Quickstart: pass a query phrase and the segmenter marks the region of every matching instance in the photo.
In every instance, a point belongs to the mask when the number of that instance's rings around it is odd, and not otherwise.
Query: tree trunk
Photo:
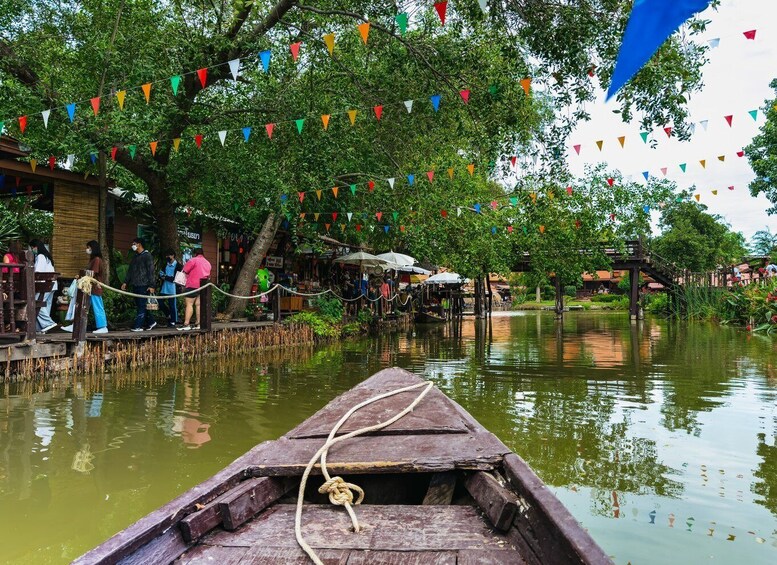
[[[273,212],[270,212],[250,250],[241,269],[234,287],[231,293],[244,296],[249,295],[254,281],[255,275],[273,240],[281,222],[281,216]],[[247,300],[231,298],[226,311],[228,317],[233,317],[245,308]]]
[[[474,288],[474,314],[476,319],[481,318],[482,314],[481,282],[479,278],[476,278]]]
[[[159,252],[161,256],[170,249],[176,250],[177,253],[180,249],[176,215],[175,214],[176,205],[171,198],[169,193],[166,189],[165,183],[163,179],[152,178],[148,184],[148,195],[152,208],[152,213],[156,222],[160,246]],[[217,258],[208,258],[212,262],[217,262]]]
[[[563,310],[564,306],[563,303],[563,291],[560,278],[557,276],[554,277],[555,295],[555,310],[556,318],[561,318],[563,315]]]
[[[539,303],[541,302],[542,298],[541,288],[540,285],[537,285],[535,290],[536,294],[536,302]]]

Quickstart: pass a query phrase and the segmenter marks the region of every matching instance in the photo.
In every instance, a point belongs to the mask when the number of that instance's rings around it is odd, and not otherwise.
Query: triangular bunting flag
[[[453,167],[447,169],[447,172],[450,179],[453,179],[455,172]]]
[[[90,99],[91,107],[92,107],[94,116],[97,116],[99,112],[100,104],[100,97],[94,97]]]
[[[522,88],[524,91],[527,97],[530,93],[531,78],[530,77],[526,77],[526,78],[521,79],[520,83]]]
[[[197,75],[200,82],[202,88],[205,88],[207,81],[207,73],[208,69],[206,68],[202,68],[197,70]]]
[[[357,190],[357,188],[356,184],[351,184],[349,187],[351,191],[352,195],[355,195]]]
[[[137,146],[135,145],[129,145],[128,148],[129,154],[130,152],[131,159],[134,159],[136,154],[137,148]]]
[[[331,116],[328,114],[326,114],[321,116],[321,118],[323,125],[324,130],[327,130]]]
[[[381,221],[382,216],[382,212],[377,212],[375,215],[378,221]]]
[[[531,192],[529,195],[531,200],[533,204],[536,204],[537,199],[537,195],[535,192]]]
[[[112,161],[116,161],[116,156],[118,148],[119,147],[113,146],[111,149],[111,159]]]
[[[48,161],[50,170],[54,170],[56,163],[56,157],[52,156],[50,156]]]
[[[153,141],[149,143],[149,144],[152,155],[154,157],[157,149],[158,143],[157,141]]]
[[[603,145],[603,140],[598,140],[597,142],[596,140],[596,144],[601,152]]]
[[[336,212],[332,212],[332,220],[333,222],[336,221],[337,217],[338,217],[338,213]]]
[[[37,160],[33,158],[34,159],[30,159],[29,163],[32,171],[33,173],[36,171],[37,165]]]
[[[442,25],[444,25],[446,18],[447,6],[448,2],[446,1],[437,2],[433,5],[438,15]]]
[[[649,180],[649,173],[648,171],[644,171],[642,174],[646,181]]]
[[[756,36],[756,32],[757,30],[753,29],[755,30],[751,30],[743,32],[744,37],[748,40],[754,40]]]
[[[329,223],[325,223],[325,229],[327,233],[328,231],[329,233],[330,229],[331,224]]]
[[[439,110],[439,106],[441,98],[441,95],[437,94],[430,96],[430,99],[432,103],[434,111],[436,112]]]
[[[473,164],[468,164],[467,167],[467,169],[471,177],[474,173],[475,165]]]
[[[382,115],[383,107],[382,105],[378,105],[373,108],[377,120],[380,120]]]
[[[492,209],[492,210],[496,210],[498,206],[498,202],[496,201],[491,201],[490,205]]]
[[[700,160],[699,162],[702,167],[702,168],[706,168],[706,160]]]
[[[443,218],[447,218],[448,215],[447,210],[443,209],[441,211],[441,215]]]
[[[580,156],[581,145],[579,144],[573,146],[574,149],[578,156],[579,154]]]
[[[174,95],[177,95],[181,80],[181,76],[177,75],[170,77],[171,87]]]
[[[649,132],[641,132],[640,135],[643,141],[643,143],[646,143],[648,138]]]
[[[173,139],[173,147],[175,152],[178,152],[179,150],[181,139],[180,137]]]
[[[203,135],[201,134],[196,134],[194,137],[195,142],[197,147],[200,148],[201,148],[202,143],[203,139]]]
[[[315,195],[316,194],[318,200],[320,201],[322,196],[322,191],[323,190],[319,189],[315,191]]]
[[[510,197],[509,199],[510,203],[513,207],[517,206],[518,202],[518,198],[516,197]],[[570,195],[571,193],[571,187],[568,187],[567,190]]]
[[[708,40],[708,44],[711,49],[717,48],[719,46],[720,42],[720,38],[715,38]]]
[[[346,228],[346,224],[341,223],[340,225],[342,233],[343,232],[345,232]]]
[[[663,129],[667,136],[667,137],[671,137],[672,131],[672,127],[670,126],[666,127],[663,128]]]
[[[361,223],[356,225],[356,229],[359,233],[361,231],[362,227]]]
[[[299,134],[301,134],[304,126],[304,121],[305,121],[304,117],[299,119],[295,120],[296,127],[298,131]]]
[[[470,90],[468,89],[464,89],[459,92],[460,95],[462,99],[465,103],[468,103],[470,95]]]
[[[395,211],[391,213],[393,214],[392,215],[394,222],[396,222],[398,218],[399,214],[399,212]]]
[[[699,194],[695,194],[694,196],[698,203],[699,200],[700,202],[700,196]]]
[[[717,157],[719,161],[724,162],[725,160],[725,155],[720,155]]]
[[[607,183],[611,188],[614,184],[614,179],[612,178],[608,178],[607,181]]]
[[[368,41],[368,37],[370,28],[370,22],[365,22],[358,25],[358,29],[363,42],[366,45]]]
[[[349,117],[350,122],[352,126],[355,125],[355,121],[357,113],[357,110],[353,109],[355,110],[349,110],[347,113]]]
[[[540,225],[539,228],[540,233],[544,233],[545,231],[545,227],[544,225]]]
[[[650,212],[650,206],[648,205],[644,205],[643,208],[643,212],[647,214],[648,213]]]
[[[368,182],[368,188],[369,192],[372,192],[374,190],[375,186],[375,182],[371,180],[369,181]]]
[[[434,182],[433,181],[434,175],[434,171],[432,170],[426,173],[430,183]]]
[[[290,45],[290,49],[293,59],[295,62],[298,60],[301,43],[302,42],[295,42]]]
[[[512,233],[514,228],[512,227],[514,226],[508,226],[507,228],[507,232],[510,233]]]
[[[408,182],[409,186],[413,186],[415,177],[414,174],[408,174],[407,177]]]
[[[742,150],[738,151],[737,151],[736,155],[739,157],[743,157],[744,155],[744,151],[740,151]]]
[[[232,73],[233,80],[237,80],[240,66],[240,59],[232,59],[228,63],[230,70],[231,75]]]
[[[43,120],[44,124],[44,128],[46,128],[46,130],[48,126],[48,122],[50,115],[50,110],[45,110],[41,113]],[[0,126],[0,134],[2,134],[2,126]]]
[[[404,12],[395,15],[395,20],[398,26],[400,31],[400,35],[404,35],[407,29],[408,21],[408,14]]]
[[[663,175],[666,176],[668,170],[667,167],[663,167],[660,169]]]
[[[318,221],[320,214],[321,213],[314,213],[314,220],[317,221]]]
[[[227,132],[226,130],[222,130],[218,132],[218,136],[220,141],[223,147],[225,144],[225,143]]]
[[[75,160],[75,154],[69,154],[67,157],[66,161],[65,168],[69,170],[73,167]]]
[[[152,85],[151,83],[146,83],[140,86],[143,92],[147,104],[149,104],[150,100],[150,96]]]
[[[304,200],[305,196],[305,192],[298,192],[298,198],[300,203],[302,203]]]
[[[716,189],[711,191],[713,195],[717,195],[718,191]]]
[[[755,110],[748,111],[748,113],[752,118],[755,121],[757,121],[757,115],[758,111],[757,109]]]
[[[733,186],[728,186],[728,189],[732,191],[734,190],[734,186],[732,185]]]
[[[18,118],[19,125],[21,133],[24,133],[27,123],[27,116],[22,116]]]
[[[683,173],[687,172],[686,171],[686,167],[687,167],[686,163],[683,163],[679,165],[679,166]]]
[[[515,168],[517,162],[517,158],[516,156],[512,156],[510,159],[511,167]]]
[[[333,187],[332,190],[333,195],[336,199],[338,195],[338,187]]]
[[[248,142],[252,129],[252,128],[248,126],[242,128],[242,132],[244,136],[244,142]]]
[[[66,109],[71,123],[74,121],[74,117],[76,108],[76,103],[71,103],[66,105]]]
[[[481,207],[479,203],[475,203],[473,207],[476,213],[480,213],[481,211]]]
[[[701,120],[699,123],[703,128],[706,132],[707,130],[708,124],[708,120]]]
[[[384,232],[387,233],[389,232],[390,228],[390,226],[389,225],[385,225],[384,228]]]
[[[411,113],[412,111],[413,104],[413,100],[408,100],[404,101],[404,104],[408,113]]]
[[[392,190],[394,187],[395,182],[395,178],[392,177],[387,179],[389,185]]]
[[[346,215],[349,223],[351,220],[353,215],[352,212],[347,212]]]
[[[270,50],[264,50],[259,53],[259,56],[263,71],[266,73],[269,71],[269,67],[272,55]]]
[[[621,136],[617,138],[619,143],[621,146],[623,148],[625,144],[625,136]]]
[[[265,125],[265,128],[269,139],[272,139],[273,132],[275,123],[269,123]]]
[[[126,91],[124,90],[120,90],[116,92],[116,96],[119,106],[120,110],[123,110],[126,95]]]
[[[330,33],[323,36],[324,41],[326,45],[330,55],[333,55],[333,51],[335,42],[335,35],[334,33]]]
[[[733,115],[726,115],[728,116],[724,116],[724,118],[730,127],[732,126],[733,119]]]

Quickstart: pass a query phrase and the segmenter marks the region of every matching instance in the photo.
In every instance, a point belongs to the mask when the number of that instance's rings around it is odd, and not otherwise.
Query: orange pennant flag
[[[544,233],[545,231],[545,227],[544,225],[540,225],[539,228],[540,233]]]
[[[601,152],[603,145],[603,140],[598,140],[597,142],[596,140],[596,144]]]
[[[448,176],[452,179],[454,178],[454,168],[447,168]]]
[[[329,223],[325,223],[325,228],[328,233],[330,230],[330,228],[331,224]]]
[[[467,169],[470,175],[472,176],[474,173],[475,165],[473,164],[468,164],[467,167]]]
[[[329,121],[331,116],[327,114],[328,115],[322,115],[321,117],[323,125],[323,127],[326,131],[328,129]]]
[[[97,116],[99,112],[100,102],[100,97],[95,97],[90,100],[94,115]]]
[[[178,152],[181,140],[181,138],[174,138],[173,141],[173,147],[175,152]]]
[[[141,86],[141,88],[144,94],[147,104],[149,104],[150,100],[150,96],[152,85],[151,83],[146,83]]]
[[[700,160],[699,162],[702,167],[702,168],[706,168],[706,160]]]
[[[316,190],[315,192],[317,196],[317,199],[320,201],[322,194],[322,190],[318,189],[320,190]]]
[[[624,147],[625,143],[625,136],[621,136],[617,138],[622,148]]]
[[[700,196],[699,194],[695,194],[694,196],[698,203],[699,199],[700,201]]]
[[[157,141],[153,141],[149,143],[149,145],[151,150],[152,156],[156,156],[155,155],[157,149],[158,143]]]
[[[366,45],[368,40],[368,36],[370,28],[370,22],[361,23],[358,27],[363,43]]]
[[[537,196],[537,194],[533,192],[531,194],[530,192],[530,197],[533,203],[536,204]]]
[[[306,213],[305,212],[301,212],[299,216],[300,216],[300,219],[304,220],[306,215]]]
[[[352,126],[355,124],[356,114],[357,116],[357,110],[350,110],[347,112]]]
[[[333,55],[333,51],[335,42],[335,35],[334,33],[330,33],[323,36],[324,41],[326,45],[330,55]]]
[[[123,111],[126,93],[126,91],[125,90],[121,90],[116,92],[116,95],[119,106],[119,107]]]
[[[528,77],[521,80],[520,83],[527,97],[530,93],[531,78],[529,77]]]
[[[338,195],[338,187],[333,187],[332,190],[333,195],[336,199]]]
[[[29,164],[30,162],[31,169],[33,173],[36,171],[37,164],[37,160],[35,159],[30,159]]]

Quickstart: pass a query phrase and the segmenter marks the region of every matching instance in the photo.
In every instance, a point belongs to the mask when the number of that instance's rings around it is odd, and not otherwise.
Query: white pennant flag
[[[696,127],[695,123],[691,123],[689,127],[689,129],[692,136],[695,132]]]
[[[462,212],[462,211],[461,207],[457,207],[457,216],[461,216]]]
[[[374,232],[375,228],[375,226],[374,225],[370,225],[370,231],[373,232]]]
[[[270,202],[270,198],[269,197],[265,197],[265,201],[268,206]]]
[[[413,100],[407,100],[403,102],[406,108],[408,113],[411,113],[412,111],[413,104]]]
[[[222,145],[223,146],[224,146],[227,133],[226,129],[218,132],[218,136]]]
[[[478,0],[479,5],[482,11],[485,12],[487,9],[487,0]]]
[[[389,178],[387,180],[389,184],[390,188],[394,189],[395,178]]]
[[[720,42],[720,38],[714,38],[710,40],[708,40],[708,44],[711,49],[717,48],[719,46]]]
[[[236,59],[229,61],[229,63],[230,71],[232,75],[234,80],[237,80],[240,64],[240,59]]]
[[[352,218],[353,215],[352,212],[348,212],[347,215],[348,221],[350,222]]]
[[[66,161],[65,168],[69,170],[73,167],[75,160],[75,154],[68,154],[67,157]]]
[[[708,121],[709,120],[703,120],[699,122],[702,126],[705,131],[707,131]]]
[[[44,127],[47,129],[49,117],[50,115],[51,110],[46,110],[42,112],[41,112],[44,124]]]
[[[533,156],[533,162],[534,166],[536,166],[538,161],[538,155],[535,153]]]

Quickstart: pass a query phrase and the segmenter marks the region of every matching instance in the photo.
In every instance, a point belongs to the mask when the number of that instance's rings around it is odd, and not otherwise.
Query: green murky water
[[[561,332],[551,315],[529,313],[494,318],[489,325],[466,320],[460,328],[418,328],[414,335],[398,334],[321,348],[269,353],[265,356],[173,369],[159,373],[134,373],[33,386],[26,384],[8,386],[0,403],[0,562],[62,564],[209,476],[260,441],[276,438],[339,394],[383,367],[398,365],[429,377],[530,463],[618,564],[731,562],[746,561],[748,565],[777,563],[777,350],[773,341],[728,328],[703,325],[676,326],[657,319],[632,326],[624,314],[569,314]]]

